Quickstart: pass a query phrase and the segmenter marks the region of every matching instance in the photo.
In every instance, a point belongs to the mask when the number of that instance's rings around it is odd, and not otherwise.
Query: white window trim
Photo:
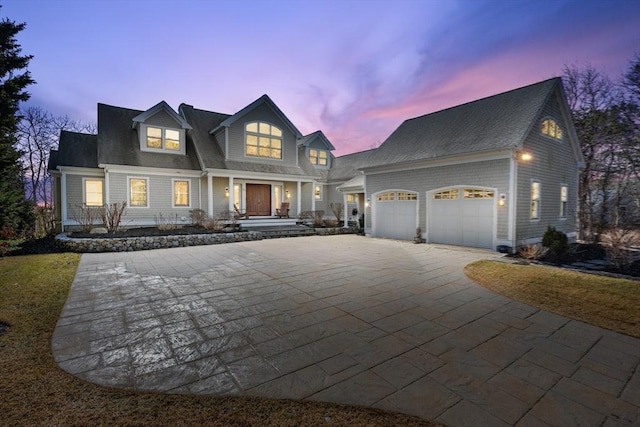
[[[150,194],[149,178],[141,176],[127,176],[127,208],[134,209],[149,209],[151,205]],[[146,180],[146,196],[147,201],[146,206],[136,206],[132,205],[131,200],[131,180],[133,179]]]
[[[271,160],[280,162],[284,161],[284,133],[283,128],[272,123],[267,121],[261,120],[254,120],[243,123],[244,141],[244,157],[250,159]],[[259,132],[253,132],[246,129],[247,125],[253,123],[258,123],[258,129],[259,131],[259,124],[263,123],[267,124],[280,130],[281,134],[280,138],[281,146],[280,150],[281,158],[268,157],[257,155],[255,156],[247,154],[247,135],[253,135],[259,138],[260,136],[272,138],[279,138],[276,136],[267,134],[263,134]],[[272,149],[270,146],[270,150]]]
[[[91,205],[87,207],[99,207],[104,206],[105,202],[105,182],[104,178],[92,177],[83,177],[82,180],[82,194],[83,206],[87,206],[86,203],[86,181],[101,181],[102,183],[102,204],[98,205]]]
[[[531,180],[530,188],[529,209],[530,217],[530,221],[539,221],[541,216],[541,208],[542,190],[541,186],[540,181],[536,180]],[[532,216],[532,211],[531,207],[533,200],[533,188],[534,184],[538,185],[537,211],[537,216],[535,217]]]
[[[140,124],[140,147],[141,151],[150,152],[170,154],[179,154],[186,155],[186,138],[184,129],[150,124]],[[149,127],[161,129],[162,131],[162,148],[152,148],[147,146],[147,130]],[[179,143],[180,145],[179,150],[171,150],[165,148],[165,134],[166,130],[173,130],[179,132]]]
[[[317,167],[324,168],[328,168],[329,166],[329,152],[326,150],[315,148],[309,148],[308,157],[311,164]],[[327,162],[325,164],[321,164],[320,161],[320,153],[324,153],[326,157],[323,159]],[[315,163],[311,160],[312,158],[311,151],[315,151],[316,153],[316,161]]]
[[[540,122],[539,129],[540,135],[541,135],[546,138],[553,140],[557,142],[560,141],[560,142],[564,140],[565,131],[564,130],[559,124],[558,120],[550,116],[545,116]],[[542,132],[542,123],[548,120],[549,120],[553,121],[557,128],[560,129],[561,135],[560,139],[554,136],[546,134]]]
[[[324,191],[324,185],[322,184],[316,184],[314,187],[314,199],[317,201],[323,201]],[[316,189],[319,189],[319,196],[316,195]]]
[[[558,217],[562,220],[566,220],[568,217],[568,211],[569,207],[568,203],[569,199],[569,188],[567,184],[561,184],[560,187],[560,210],[559,214],[561,215]],[[564,202],[562,199],[562,189],[566,187],[566,199]],[[565,204],[564,215],[563,214],[563,203],[566,203]]]
[[[172,178],[172,207],[178,209],[187,208],[191,208],[192,193],[191,190],[192,186],[191,183],[191,179],[185,178]],[[175,205],[175,182],[188,182],[188,205]]]

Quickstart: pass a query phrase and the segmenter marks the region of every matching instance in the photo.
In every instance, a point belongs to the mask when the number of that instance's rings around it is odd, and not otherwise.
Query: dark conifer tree
[[[24,23],[17,24],[5,18],[0,23],[0,227],[9,227],[20,232],[29,230],[32,226],[34,220],[33,205],[27,199],[25,195],[24,178],[24,170],[20,160],[20,153],[16,150],[19,104],[29,99],[29,93],[24,89],[34,82],[26,68],[32,56],[21,56],[21,46],[16,42],[16,35],[26,27]]]

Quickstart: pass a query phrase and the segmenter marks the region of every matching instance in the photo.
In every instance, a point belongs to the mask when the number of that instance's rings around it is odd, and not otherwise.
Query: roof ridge
[[[455,109],[472,104],[483,101],[500,96],[506,95],[513,92],[524,90],[529,88],[547,83],[553,80],[561,80],[561,77],[554,77],[548,79],[509,90],[484,97],[446,108],[428,113],[422,115],[407,119],[403,122],[407,122],[443,112]]]

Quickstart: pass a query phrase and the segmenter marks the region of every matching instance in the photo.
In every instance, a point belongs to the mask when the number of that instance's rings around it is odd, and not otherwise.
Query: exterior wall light
[[[368,208],[370,207],[370,198],[367,198],[365,203],[365,207]]]
[[[290,199],[291,196],[289,190],[287,190],[285,191],[286,199]]]
[[[505,205],[506,199],[507,197],[505,193],[502,193],[499,195],[498,206],[502,207]]]
[[[229,195],[229,188],[227,187],[225,187],[225,197],[227,197],[228,199]]]
[[[520,160],[526,162],[531,161],[533,158],[532,154],[527,152],[520,152],[519,155]]]

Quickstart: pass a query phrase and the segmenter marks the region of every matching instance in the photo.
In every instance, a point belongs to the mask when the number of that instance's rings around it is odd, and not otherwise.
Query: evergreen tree
[[[7,19],[3,19],[0,23],[0,227],[9,227],[17,231],[27,231],[32,227],[34,219],[33,206],[25,197],[24,172],[20,159],[21,154],[16,149],[18,124],[20,119],[18,114],[20,102],[28,100],[30,95],[24,89],[34,82],[26,68],[32,56],[21,56],[21,47],[17,42],[15,36],[26,27],[24,23],[17,24]]]

